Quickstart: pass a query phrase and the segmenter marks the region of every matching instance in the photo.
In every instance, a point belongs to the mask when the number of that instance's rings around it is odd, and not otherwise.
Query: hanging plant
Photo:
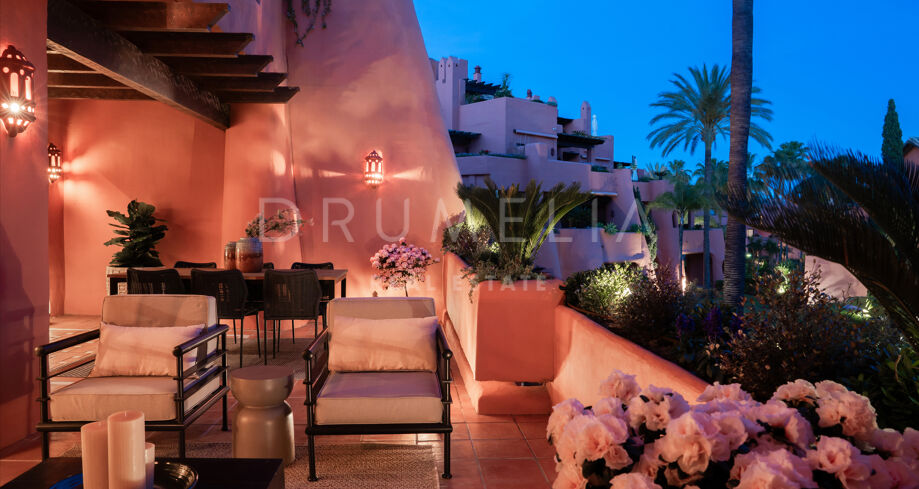
[[[286,0],[287,10],[286,17],[293,25],[296,37],[296,43],[303,47],[303,40],[315,27],[317,20],[320,22],[321,28],[326,28],[326,16],[330,13],[332,0],[300,0],[302,11],[307,20],[303,34],[300,33],[300,26],[297,17],[297,13],[294,7],[294,0]]]

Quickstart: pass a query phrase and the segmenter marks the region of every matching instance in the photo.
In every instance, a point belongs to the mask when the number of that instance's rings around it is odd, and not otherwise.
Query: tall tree
[[[904,147],[902,132],[899,123],[894,100],[891,98],[888,102],[887,112],[884,119],[882,134],[882,156],[885,161],[901,162],[904,157],[903,151]]]
[[[747,179],[748,139],[753,131],[751,127],[752,95],[755,90],[752,84],[753,52],[753,0],[733,0],[732,29],[732,55],[730,81],[732,89],[730,95],[730,136],[728,196],[747,197]],[[735,218],[732,213],[729,217],[725,233],[724,290],[724,301],[735,307],[741,307],[744,289],[746,230],[744,223]]]
[[[704,65],[700,67],[688,67],[689,77],[674,73],[673,90],[659,93],[658,99],[649,106],[662,110],[650,122],[653,127],[648,136],[652,148],[661,147],[664,157],[679,147],[694,153],[700,142],[704,147],[704,162],[703,189],[707,201],[713,201],[711,154],[717,138],[725,136],[728,132],[728,126],[731,109],[731,92],[727,69],[714,65],[710,70]],[[709,232],[711,211],[706,208],[703,215],[703,281],[706,288],[711,289],[710,244]],[[771,120],[772,111],[766,106],[771,102],[757,98],[752,100],[754,115],[765,120]],[[754,124],[749,129],[750,134],[763,145],[768,147],[772,137],[760,126]],[[747,114],[751,111],[749,93],[747,99]],[[751,88],[752,93],[757,93],[759,89]]]

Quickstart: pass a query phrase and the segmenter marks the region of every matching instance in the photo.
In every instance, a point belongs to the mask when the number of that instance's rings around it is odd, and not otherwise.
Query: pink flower
[[[682,396],[666,388],[661,388],[651,385],[641,391],[642,396],[634,397],[628,402],[627,414],[630,426],[637,429],[643,424],[651,431],[659,431],[664,429],[671,420],[689,411],[689,405]],[[648,398],[647,402],[641,398]]]
[[[789,402],[804,402],[813,404],[817,396],[817,391],[813,384],[803,379],[799,379],[792,382],[786,383],[778,388],[770,400],[775,400]]]
[[[758,425],[754,424],[748,427],[747,423],[739,411],[729,411],[727,412],[716,412],[711,414],[712,421],[717,428],[720,436],[716,436],[713,440],[712,459],[719,462],[729,460],[733,451],[737,449],[749,439],[749,430],[757,430],[762,431],[763,428]]]
[[[919,471],[911,467],[903,460],[899,458],[893,458],[886,461],[886,467],[889,475],[892,481],[892,487],[898,489],[919,489]]]
[[[874,431],[871,435],[869,440],[870,444],[879,451],[892,456],[901,456],[904,439],[903,435],[895,430],[889,429],[879,429]]]
[[[642,474],[636,473],[627,473],[618,475],[611,480],[611,489],[661,489],[661,487],[653,482],[650,478]]]
[[[547,424],[547,438],[550,443],[554,443],[559,440],[563,430],[570,420],[576,416],[584,413],[584,407],[580,402],[575,399],[568,399],[553,406],[552,411]]]
[[[643,474],[651,478],[655,478],[658,473],[659,469],[666,465],[666,463],[660,459],[660,452],[658,442],[654,442],[645,446],[644,450],[638,461],[631,471]]]
[[[831,397],[838,394],[848,393],[850,391],[845,386],[833,381],[826,380],[817,383],[815,386],[816,393],[818,397]]]
[[[813,430],[809,422],[803,418],[799,412],[795,409],[790,408],[780,401],[770,401],[756,409],[756,418],[774,428],[782,428],[786,439],[793,444],[802,449],[806,449],[814,440]]]
[[[784,449],[777,449],[764,452],[752,452],[737,456],[730,477],[740,481],[738,486],[748,489],[797,488],[814,488],[818,485],[813,481],[811,469],[807,462]]]
[[[583,426],[577,434],[576,441],[577,448],[576,463],[579,465],[586,461],[591,461],[600,459],[605,457],[612,447],[616,444],[612,433],[605,425],[594,417],[590,417],[590,421]]]
[[[556,468],[557,472],[557,476],[552,486],[553,489],[583,489],[585,486],[587,481],[582,475],[580,467],[570,464],[559,463]]]
[[[903,433],[903,446],[902,444],[903,458],[915,461],[919,460],[919,431],[912,428],[906,428]]]
[[[742,390],[740,384],[736,383],[724,385],[716,382],[712,385],[708,386],[698,398],[697,402],[705,402],[715,400],[752,401],[752,396],[746,392]]]
[[[839,473],[849,467],[853,459],[858,453],[857,449],[844,439],[835,437],[821,436],[816,445],[816,450],[810,450],[807,454],[807,458],[813,468],[833,474]]]
[[[627,402],[639,394],[641,390],[633,375],[626,374],[619,370],[614,370],[606,380],[601,383],[599,391],[600,395],[606,397],[615,397]]]
[[[591,409],[596,415],[612,415],[620,418],[624,418],[625,414],[622,401],[618,398],[614,397],[607,397],[601,399],[594,404]]]
[[[707,414],[690,411],[671,421],[666,428],[666,434],[655,442],[659,449],[661,458],[668,462],[677,462],[683,472],[690,475],[703,472],[707,469],[712,453],[712,440],[719,435],[717,428]]]
[[[866,397],[859,394],[847,391],[825,391],[825,395],[820,396],[816,411],[819,417],[819,427],[828,427],[842,424],[843,434],[862,440],[868,440],[873,432],[877,429],[876,412]]]
[[[558,458],[561,463],[578,463],[578,454],[580,433],[586,429],[588,425],[594,422],[594,416],[591,414],[579,414],[572,417],[564,427],[557,440],[552,443],[556,449],[556,453]]]
[[[873,489],[870,480],[873,473],[872,462],[869,457],[859,453],[853,456],[850,464],[840,472],[836,473],[837,477],[846,489]]]

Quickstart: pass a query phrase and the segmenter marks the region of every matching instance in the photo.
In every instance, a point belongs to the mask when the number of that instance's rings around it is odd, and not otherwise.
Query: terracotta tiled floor
[[[549,488],[555,475],[552,449],[545,440],[546,416],[486,416],[475,413],[458,370],[454,369],[453,402],[451,414],[454,430],[451,440],[453,479],[441,481],[440,488],[486,489]],[[318,443],[387,443],[432,445],[440,470],[443,443],[439,435],[357,435],[336,437],[320,437]],[[24,443],[0,457],[0,485],[40,462],[40,448],[37,439]],[[188,441],[231,442],[232,433],[220,431],[221,418],[219,404],[189,428]],[[99,317],[71,316],[53,319],[50,338],[59,339],[97,326]],[[305,443],[303,402],[306,393],[299,384],[289,400],[295,411],[295,436],[298,444]],[[52,456],[56,456],[79,444],[79,433],[59,433],[52,435]],[[94,353],[94,344],[57,361],[68,363],[83,355]],[[312,324],[297,328],[297,335],[312,336]],[[170,433],[149,434],[151,441],[176,436]],[[236,402],[231,396],[229,417],[232,422]]]

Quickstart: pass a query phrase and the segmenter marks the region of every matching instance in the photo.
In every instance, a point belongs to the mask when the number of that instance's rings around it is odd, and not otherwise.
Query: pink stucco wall
[[[222,255],[221,221],[223,202],[225,133],[220,130],[158,102],[148,101],[55,101],[50,105],[56,124],[65,128],[65,135],[59,145],[64,153],[64,178],[54,185],[60,194],[62,229],[59,240],[51,243],[52,248],[63,255],[64,285],[63,311],[70,314],[98,314],[105,294],[105,269],[117,248],[102,246],[113,235],[106,209],[124,211],[129,201],[137,199],[157,206],[156,215],[166,221],[167,235],[157,246],[164,264],[171,265],[178,260],[219,262]]]
[[[668,387],[682,394],[688,401],[694,401],[708,384],[672,363],[607,330],[583,315],[565,306],[558,306],[555,310],[555,379],[547,385],[553,404],[569,398],[576,398],[587,406],[601,399],[597,388],[614,369],[635,375],[637,381],[643,388],[651,384],[660,387]]]
[[[395,237],[402,235],[435,253],[440,247],[441,227],[446,217],[462,210],[461,202],[455,197],[455,187],[460,178],[434,93],[430,66],[413,6],[410,0],[387,0],[379,1],[343,0],[335,2],[326,29],[312,32],[302,48],[288,44],[289,83],[303,89],[288,105],[294,172],[294,187],[299,205],[319,224],[352,216],[345,226],[314,227],[299,237],[304,258],[328,260],[349,269],[348,295],[394,294],[398,291],[384,292],[378,283],[372,282],[369,258],[387,239],[383,234]],[[385,182],[375,190],[362,183],[363,157],[376,148],[384,156]],[[411,291],[415,295],[440,296],[441,270],[439,264],[431,270],[426,284]]]
[[[867,290],[864,285],[843,266],[841,264],[833,262],[814,256],[805,256],[805,272],[810,273],[818,270],[821,276],[820,287],[824,289],[827,294],[840,298],[863,296],[867,295]]]
[[[33,86],[37,120],[23,133],[11,139],[4,129],[0,129],[0,450],[31,434],[38,419],[37,392],[37,362],[32,349],[48,341],[49,263],[47,218],[49,201],[47,171],[48,115],[46,79],[46,2],[42,0],[26,2],[15,0],[0,0],[0,51],[11,44],[24,53],[37,68]]]

